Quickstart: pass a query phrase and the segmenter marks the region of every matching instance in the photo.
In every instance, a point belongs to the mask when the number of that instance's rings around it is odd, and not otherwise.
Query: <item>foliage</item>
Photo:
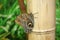
[[[24,31],[22,27],[15,23],[16,16],[20,14],[20,9],[19,8],[18,1],[16,0],[0,0],[0,40],[21,40],[25,40],[25,34]],[[24,38],[24,39],[23,39],[23,38]]]
[[[56,0],[56,40],[60,40],[60,0]]]
[[[0,0],[0,40],[25,40],[26,38],[25,39],[25,34],[23,28],[17,24],[16,25],[15,20],[18,14],[19,15],[21,12],[19,8],[18,1],[19,0]],[[60,0],[56,0],[56,40],[60,40],[60,29],[59,31],[60,27]],[[25,3],[26,5],[26,2]]]

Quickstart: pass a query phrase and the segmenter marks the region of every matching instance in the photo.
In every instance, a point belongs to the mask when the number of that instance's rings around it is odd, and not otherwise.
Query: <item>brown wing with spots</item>
[[[17,23],[22,26],[24,26],[22,27],[26,30],[24,31],[27,32],[27,33],[31,31],[34,25],[34,21],[33,20],[34,18],[32,14],[24,14],[26,13],[19,15],[15,21]]]

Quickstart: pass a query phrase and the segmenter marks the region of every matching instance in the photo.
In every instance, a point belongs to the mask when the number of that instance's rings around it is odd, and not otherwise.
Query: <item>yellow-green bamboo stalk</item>
[[[55,40],[55,0],[27,0],[27,11],[28,13],[32,13],[34,16],[34,27],[32,31],[32,33],[28,34],[28,40]]]

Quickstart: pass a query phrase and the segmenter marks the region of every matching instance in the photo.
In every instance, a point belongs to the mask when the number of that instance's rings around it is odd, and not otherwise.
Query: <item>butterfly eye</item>
[[[30,21],[27,25],[29,26],[27,27],[31,27],[29,28],[33,27],[33,25]]]

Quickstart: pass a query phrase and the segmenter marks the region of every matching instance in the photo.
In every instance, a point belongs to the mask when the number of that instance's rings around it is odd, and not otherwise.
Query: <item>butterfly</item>
[[[20,14],[22,15],[17,16],[16,20],[14,21],[23,27],[25,32],[28,33],[30,33],[32,31],[34,24],[34,17],[32,13],[29,14],[25,13]]]

